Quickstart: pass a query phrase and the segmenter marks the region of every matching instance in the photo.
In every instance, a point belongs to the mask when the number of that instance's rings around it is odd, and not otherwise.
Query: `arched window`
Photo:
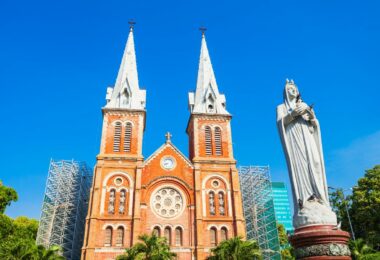
[[[122,126],[120,122],[116,122],[115,124],[114,131],[114,136],[113,151],[115,152],[119,152],[120,150],[120,146],[121,132]]]
[[[205,151],[206,155],[212,155],[212,137],[211,128],[208,126],[206,126],[205,129]]]
[[[210,230],[210,244],[213,248],[214,247],[217,245],[217,231],[215,227],[212,227]]]
[[[153,232],[154,235],[158,237],[162,236],[161,235],[160,232],[160,228],[158,227],[154,227]]]
[[[124,240],[124,228],[122,227],[118,227],[117,232],[116,242],[116,246],[123,246]]]
[[[125,206],[126,196],[126,192],[125,190],[121,190],[120,192],[119,205],[119,214],[124,214],[125,212]]]
[[[104,245],[107,246],[111,246],[112,244],[112,227],[107,227],[105,230],[105,240]]]
[[[116,190],[112,189],[109,194],[108,209],[108,213],[110,214],[114,214],[115,212],[115,191]]]
[[[125,88],[121,94],[120,99],[120,107],[129,107],[130,101],[130,94],[129,94],[127,89]]]
[[[224,196],[223,192],[219,192],[218,195],[219,212],[220,215],[224,216],[225,214],[225,203]]]
[[[216,126],[214,134],[215,146],[215,154],[218,155],[222,155],[222,141],[221,130],[218,126],[217,128]]]
[[[221,230],[221,238],[222,242],[223,240],[227,240],[228,238],[228,232],[226,227],[222,227]]]
[[[213,96],[210,93],[207,100],[207,112],[210,113],[214,113],[215,111],[215,104]]]
[[[131,150],[131,146],[132,130],[132,124],[129,122],[126,123],[126,124],[124,136],[124,140],[123,151],[126,152],[130,152]]]
[[[183,239],[182,236],[182,229],[179,227],[178,226],[175,230],[175,237],[176,235],[175,239],[176,241],[175,245],[178,246],[182,246],[182,242],[183,244],[182,239]]]
[[[209,211],[210,215],[215,215],[215,195],[213,191],[212,190],[209,194]]]
[[[164,230],[164,237],[166,238],[168,245],[171,245],[171,229],[170,227],[166,227]]]

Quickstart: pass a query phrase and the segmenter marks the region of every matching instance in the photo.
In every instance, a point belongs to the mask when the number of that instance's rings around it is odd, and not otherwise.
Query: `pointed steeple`
[[[219,92],[207,46],[204,31],[202,31],[202,39],[197,82],[196,91],[189,93],[189,105],[191,113],[197,113],[218,114],[229,115],[225,107],[225,96]]]
[[[146,95],[146,91],[139,88],[137,67],[136,60],[135,48],[134,43],[133,26],[131,25],[129,34],[128,38],[121,63],[115,84],[114,88],[108,88],[106,98],[107,102],[106,107],[109,108],[115,108],[136,109],[143,110],[145,109]]]

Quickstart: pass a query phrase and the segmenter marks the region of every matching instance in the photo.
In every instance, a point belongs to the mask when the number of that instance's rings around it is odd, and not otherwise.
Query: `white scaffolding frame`
[[[54,245],[58,245],[62,247],[64,257],[69,260],[74,259],[80,259],[81,249],[84,237],[85,219],[87,214],[89,195],[92,182],[92,171],[85,163],[72,160],[68,161],[63,160],[59,161],[50,160],[50,163],[42,209],[38,232],[36,242],[47,247]]]
[[[263,253],[265,259],[281,259],[279,241],[275,214],[272,193],[270,173],[269,166],[239,166],[239,176],[243,202],[243,209],[246,222],[247,238],[250,239],[254,239],[258,242],[259,246]]]

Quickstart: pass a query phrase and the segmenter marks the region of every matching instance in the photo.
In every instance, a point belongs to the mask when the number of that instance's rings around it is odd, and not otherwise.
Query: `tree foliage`
[[[367,170],[364,177],[358,180],[358,185],[354,187],[352,197],[351,196],[352,203],[350,211],[355,233],[357,237],[362,238],[371,246],[376,250],[380,251],[380,165],[376,165],[373,169]]]
[[[48,249],[40,245],[36,245],[35,241],[39,224],[37,220],[28,218],[23,216],[12,219],[4,214],[6,207],[10,205],[11,202],[17,200],[17,192],[11,188],[0,185],[0,259],[5,260],[60,260],[65,258],[59,255],[60,247],[54,246]]]
[[[293,254],[293,249],[290,244],[288,240],[288,236],[285,228],[283,224],[277,223],[277,228],[279,239],[281,251],[281,259],[286,260],[290,260],[295,259],[294,255]]]
[[[351,195],[345,196],[342,189],[338,189],[330,194],[330,200],[333,208],[337,215],[338,219],[341,223],[341,228],[351,233],[352,232],[349,225],[348,214],[349,214],[355,236],[358,240],[376,251],[380,251],[380,165],[378,165],[373,168],[366,171],[364,177],[360,178]]]
[[[222,241],[219,245],[211,250],[212,255],[207,258],[209,260],[247,260],[262,259],[262,254],[259,247],[258,243],[254,240],[244,240],[240,237],[234,237],[227,240]]]
[[[351,232],[348,219],[347,211],[351,206],[351,196],[347,196],[344,194],[344,190],[340,188],[337,189],[330,193],[330,202],[333,210],[336,214],[338,223],[341,223],[341,229]]]
[[[279,238],[280,246],[283,247],[289,244],[288,237],[286,231],[286,230],[283,224],[277,223],[277,229]]]
[[[10,205],[12,201],[16,201],[18,200],[18,196],[16,191],[14,189],[3,185],[1,181],[0,182],[0,214],[3,214],[5,211],[6,207]]]
[[[371,246],[367,245],[364,239],[358,238],[360,239],[355,240],[351,240],[349,244],[350,249],[353,260],[373,260],[380,259],[380,252],[376,252]]]
[[[131,248],[127,248],[125,254],[118,256],[116,260],[130,260],[134,259],[139,260],[168,260],[172,259],[177,255],[171,251],[166,238],[159,237],[152,233],[152,235],[143,234],[138,237],[141,242],[137,243]]]

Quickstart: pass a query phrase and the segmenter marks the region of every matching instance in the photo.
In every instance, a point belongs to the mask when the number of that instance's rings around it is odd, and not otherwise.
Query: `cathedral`
[[[129,247],[138,242],[139,235],[154,233],[159,236],[166,237],[172,252],[176,253],[178,259],[186,260],[195,259],[205,259],[219,242],[232,237],[239,236],[245,237],[245,227],[238,173],[233,153],[231,129],[231,116],[227,110],[225,96],[219,92],[208,50],[204,33],[202,35],[198,74],[195,91],[188,94],[190,114],[186,130],[189,140],[189,157],[185,156],[172,142],[169,133],[166,134],[166,140],[153,154],[145,159],[142,154],[146,115],[146,91],[139,88],[133,29],[131,27],[114,88],[107,88],[106,105],[102,108],[103,118],[100,151],[97,157],[90,197],[88,214],[86,220],[85,236],[82,251],[82,259],[96,260],[105,259],[114,259],[125,252],[125,248]]]

